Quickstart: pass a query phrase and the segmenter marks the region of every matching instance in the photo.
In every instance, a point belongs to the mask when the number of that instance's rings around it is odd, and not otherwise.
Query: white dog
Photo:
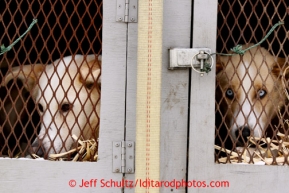
[[[41,116],[41,127],[38,136],[32,145],[34,152],[41,156],[46,156],[53,153],[61,153],[70,150],[74,142],[72,135],[75,135],[80,138],[87,139],[93,138],[97,139],[98,135],[98,131],[100,110],[100,72],[101,58],[96,59],[95,55],[89,55],[85,57],[81,55],[76,55],[75,57],[69,56],[58,60],[49,65],[27,65],[20,67],[13,68],[12,72],[5,77],[5,82],[10,81],[13,77],[22,80],[27,87],[32,93]]]

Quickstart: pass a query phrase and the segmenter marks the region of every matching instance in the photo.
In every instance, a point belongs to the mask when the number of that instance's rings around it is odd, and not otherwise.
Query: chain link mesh
[[[46,0],[42,1],[18,0],[16,1],[4,0],[0,2],[0,44],[8,46],[24,32],[34,18],[39,19],[37,23],[25,37],[13,47],[13,49],[0,57],[0,77],[2,84],[0,88],[0,156],[19,157],[27,157],[27,152],[31,152],[31,145],[38,135],[43,118],[39,115],[38,104],[33,97],[31,92],[24,86],[26,82],[15,79],[6,84],[3,84],[4,76],[11,72],[12,67],[23,66],[29,64],[35,64],[56,65],[55,60],[71,55],[79,54],[84,55],[93,54],[97,56],[101,54],[102,40],[102,0],[84,0],[80,1],[76,0]],[[63,76],[59,75],[59,87],[53,95],[57,95],[57,90],[64,90],[63,84],[71,84],[70,89],[74,90],[74,85],[70,83],[76,80],[78,76],[70,76],[71,82],[61,82]],[[83,105],[94,99],[88,98],[82,101]],[[96,141],[98,133],[90,137]],[[79,114],[74,114],[74,119],[78,118]],[[87,124],[89,124],[89,114],[87,114]],[[67,160],[71,160],[74,157],[68,156]],[[51,101],[47,100],[46,102],[48,106]],[[62,139],[63,144],[68,139]],[[46,159],[49,155],[44,153]],[[76,125],[81,126],[76,121]],[[47,87],[52,86],[48,83]],[[77,147],[76,144],[73,148]]]
[[[228,57],[223,57],[217,56],[216,104],[215,110],[216,114],[215,144],[219,146],[223,149],[227,149],[227,152],[216,150],[215,153],[216,163],[223,163],[241,162],[252,163],[266,160],[266,164],[280,165],[284,164],[288,164],[288,155],[286,143],[282,144],[279,140],[287,141],[287,124],[285,123],[288,118],[288,103],[281,86],[281,76],[288,62],[287,56],[289,52],[288,32],[289,26],[288,20],[289,6],[289,2],[284,0],[255,1],[237,0],[218,0],[217,53],[229,53],[230,49],[239,44],[245,45],[249,43],[257,43],[262,39],[274,24],[283,20],[285,24],[280,26],[257,50],[249,51],[244,56]],[[284,100],[284,104],[275,102],[278,98],[279,102]],[[285,136],[276,135],[281,131]],[[258,137],[264,138],[262,142]],[[250,143],[247,137],[251,137]]]

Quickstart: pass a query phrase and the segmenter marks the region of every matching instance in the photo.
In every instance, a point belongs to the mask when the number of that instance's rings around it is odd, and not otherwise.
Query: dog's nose
[[[246,126],[244,127],[240,127],[235,131],[235,135],[238,140],[238,142],[242,144],[242,145],[246,143],[248,139],[246,139],[250,136],[251,132],[250,128]]]
[[[242,137],[246,140],[248,139],[246,138],[250,136],[250,131],[249,127],[244,127],[242,130]]]
[[[34,153],[41,157],[45,156],[44,155],[44,153],[42,147],[42,146],[39,145],[39,141],[37,140],[35,140],[32,144],[32,148]]]

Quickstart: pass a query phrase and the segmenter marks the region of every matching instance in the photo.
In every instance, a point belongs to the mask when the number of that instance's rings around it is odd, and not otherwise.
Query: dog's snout
[[[36,139],[32,144],[32,148],[33,152],[34,153],[39,156],[42,157],[44,156],[44,153],[42,147],[41,145],[40,147],[39,140]]]
[[[242,136],[244,139],[248,139],[246,138],[250,136],[250,131],[249,127],[244,127],[242,130]]]
[[[235,131],[235,135],[238,140],[239,143],[242,144],[246,143],[248,139],[247,138],[251,135],[251,131],[249,127],[247,126],[243,127],[240,127]]]

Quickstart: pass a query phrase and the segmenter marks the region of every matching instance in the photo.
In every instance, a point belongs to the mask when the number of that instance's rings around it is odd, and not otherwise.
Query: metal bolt
[[[131,20],[132,22],[136,20],[132,17]]]
[[[133,159],[133,156],[129,156],[129,159]]]
[[[119,143],[116,143],[115,146],[118,147],[120,146]]]
[[[116,155],[113,157],[116,159],[119,157]]]
[[[117,20],[122,21],[122,17],[118,17],[120,18]]]
[[[197,56],[197,60],[201,61],[200,62],[200,68],[202,72],[204,68],[204,61],[208,59],[209,56],[204,51],[200,51],[198,55]],[[199,74],[201,75],[202,78],[204,73]]]
[[[200,69],[203,69],[204,67],[204,60],[207,60],[208,59],[208,55],[203,52],[205,51],[200,51],[198,55],[197,54],[197,59],[200,60],[201,65]]]
[[[129,168],[128,167],[127,172],[131,173],[133,171],[131,170],[133,169]]]
[[[118,167],[116,170],[115,168],[115,172],[119,172],[119,171]]]
[[[128,143],[127,145],[128,147],[132,147],[132,143]]]

